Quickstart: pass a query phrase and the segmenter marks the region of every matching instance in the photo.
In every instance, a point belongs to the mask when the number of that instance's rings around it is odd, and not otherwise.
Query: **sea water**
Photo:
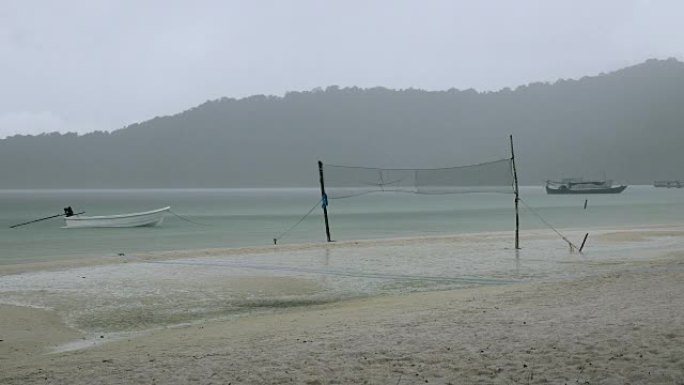
[[[620,195],[549,196],[539,187],[522,187],[520,213],[523,250],[513,250],[514,202],[511,194],[415,195],[392,193],[329,201],[330,226],[333,239],[344,241],[367,239],[359,242],[338,242],[327,248],[319,195],[315,189],[16,191],[0,191],[0,264],[105,256],[113,257],[108,264],[35,271],[0,276],[0,303],[54,309],[70,325],[85,332],[89,338],[56,349],[61,350],[77,349],[107,340],[145,330],[290,307],[314,305],[367,296],[573,278],[608,272],[617,265],[637,267],[684,248],[681,224],[684,217],[684,190],[631,186]],[[169,205],[173,211],[160,227],[125,229],[63,229],[59,218],[9,230],[10,225],[54,213],[66,205],[95,216],[148,210]],[[572,253],[550,226],[579,244],[585,231],[593,233],[585,254]],[[208,252],[187,252],[173,259],[137,257],[147,251],[208,249],[217,248]],[[282,247],[269,247],[280,233]],[[313,208],[312,214],[284,234]],[[231,247],[255,246],[236,252]],[[647,235],[640,239],[639,228]]]
[[[119,190],[0,190],[0,264],[131,254],[151,251],[184,250],[271,245],[276,237],[279,244],[314,242],[325,242],[326,236],[318,189],[173,189]],[[444,235],[496,231],[514,231],[514,198],[512,194],[483,193],[446,195],[420,195],[401,193],[377,193],[346,199],[330,200],[328,208],[330,229],[333,240],[377,239],[431,235]],[[520,221],[522,230],[559,228],[591,229],[598,227],[634,227],[649,225],[684,223],[684,189],[669,189],[646,186],[630,186],[620,195],[546,195],[542,186],[521,187]],[[171,205],[172,212],[159,227],[109,229],[64,229],[62,217],[10,229],[11,225],[61,213],[65,206],[70,206],[77,212],[85,211],[87,215],[106,215],[145,211]],[[311,214],[302,219],[313,208]]]

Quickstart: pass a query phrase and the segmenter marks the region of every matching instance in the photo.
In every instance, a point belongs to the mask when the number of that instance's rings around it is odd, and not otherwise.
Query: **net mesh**
[[[398,192],[428,194],[448,194],[482,192],[513,193],[512,159],[503,159],[495,161],[473,165],[446,168],[424,169],[395,169],[359,167],[335,165],[324,165],[324,171],[327,196],[332,199],[350,197],[377,192]]]

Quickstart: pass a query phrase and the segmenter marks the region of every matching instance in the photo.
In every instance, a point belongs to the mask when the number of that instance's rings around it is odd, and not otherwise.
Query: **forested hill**
[[[520,179],[524,184],[538,184],[548,178],[577,176],[594,177],[605,176],[630,183],[650,183],[657,179],[684,179],[684,63],[673,59],[653,60],[607,74],[551,83],[535,83],[513,89],[481,93],[471,90],[426,91],[329,87],[308,92],[290,92],[283,97],[255,96],[237,100],[225,98],[208,102],[174,116],[160,117],[108,133],[20,136],[0,140],[0,188],[78,188],[312,186],[316,185],[316,160],[338,164],[387,167],[441,167],[475,163],[509,157],[508,134],[514,134]]]

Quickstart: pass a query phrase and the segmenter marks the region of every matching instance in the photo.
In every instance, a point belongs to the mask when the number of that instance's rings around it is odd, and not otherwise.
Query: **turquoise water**
[[[171,190],[0,190],[0,263],[4,264],[43,260],[51,260],[87,256],[107,256],[149,251],[176,250],[271,245],[272,239],[295,224],[320,199],[317,189],[229,189]],[[512,230],[514,225],[513,196],[508,194],[469,194],[432,196],[395,193],[385,193],[330,201],[329,211],[332,237],[337,240],[367,239]],[[521,198],[554,227],[582,229],[683,223],[684,215],[684,189],[659,189],[648,186],[631,186],[620,195],[572,196],[548,196],[540,186],[521,188]],[[62,229],[63,219],[53,219],[9,230],[11,225],[54,214],[59,214],[64,206],[72,206],[75,211],[86,211],[87,215],[105,215],[149,210],[170,205],[173,212],[195,223],[171,215],[167,216],[162,226],[151,228],[113,229]],[[318,207],[304,221],[281,238],[279,243],[323,242],[325,238],[322,210]],[[545,228],[544,224],[521,204],[521,230]],[[587,210],[583,209],[585,199],[589,199]]]
[[[67,324],[85,332],[88,338],[56,348],[61,351],[96,345],[106,340],[125,337],[138,331],[292,307],[313,305],[369,296],[527,282],[552,281],[606,273],[616,268],[638,268],[683,249],[684,190],[635,186],[616,196],[548,196],[541,187],[523,187],[522,199],[549,222],[578,244],[586,229],[593,234],[583,255],[569,252],[567,245],[521,204],[522,250],[512,250],[514,222],[513,195],[502,194],[429,195],[381,194],[331,201],[329,208],[333,239],[342,240],[417,237],[383,242],[347,242],[324,248],[325,233],[320,207],[283,238],[278,244],[312,242],[320,246],[258,247],[272,245],[272,238],[293,225],[320,200],[316,189],[197,190],[0,191],[0,260],[2,264],[124,254],[101,265],[89,263],[68,268],[0,275],[0,303],[57,310]],[[62,229],[62,220],[56,219],[14,229],[10,225],[59,212],[67,205],[92,215],[142,211],[170,205],[175,213],[200,225],[169,215],[161,227],[121,229]],[[227,249],[157,259],[137,254],[145,251],[236,247],[257,246],[235,252]],[[659,228],[615,233],[611,229],[677,224],[676,228]],[[457,237],[420,237],[420,235],[471,234]]]

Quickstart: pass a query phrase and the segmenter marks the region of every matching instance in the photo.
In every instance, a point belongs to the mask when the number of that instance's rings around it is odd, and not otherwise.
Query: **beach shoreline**
[[[232,247],[200,248],[178,250],[152,251],[113,255],[89,255],[73,258],[61,256],[60,258],[26,262],[0,263],[0,276],[39,271],[50,271],[80,267],[146,261],[156,261],[215,256],[229,256],[260,253],[336,249],[353,247],[398,246],[439,242],[459,243],[465,240],[510,239],[512,246],[514,233],[510,231],[491,231],[440,235],[433,235],[347,240],[329,242],[288,243],[273,245],[263,245]],[[684,235],[684,224],[659,224],[635,227],[631,226],[594,227],[581,229],[577,228],[561,229],[563,233],[579,244],[585,232],[590,232],[590,243],[596,236],[605,237],[612,233],[629,234],[627,240],[632,240],[651,235],[656,236],[660,233],[670,233]],[[520,233],[523,250],[526,242],[543,239],[557,239],[559,245],[565,242],[549,229],[532,229]]]
[[[214,261],[280,251],[296,255],[309,251],[334,250],[361,255],[381,251],[380,260],[400,250],[428,253],[451,248],[485,247],[479,253],[502,246],[505,232],[313,244],[151,253],[132,258],[126,256],[2,267],[0,273],[7,295],[0,305],[0,384],[179,384],[288,384],[392,384],[429,383],[434,384],[651,383],[676,384],[684,380],[684,254],[680,246],[684,232],[681,226],[659,226],[640,229],[592,229],[594,254],[571,254],[547,232],[527,232],[523,238],[530,248],[553,245],[567,255],[554,262],[571,268],[574,273],[547,279],[523,279],[500,285],[490,284],[422,291],[386,292],[376,295],[319,301],[299,299],[316,297],[321,283],[301,274],[276,276],[211,276],[212,265],[190,267],[203,278],[192,281],[169,282],[177,274],[188,272],[168,263],[182,259]],[[200,316],[192,322],[179,322],[98,334],[78,328],[78,321],[100,325],[109,318],[135,317],[125,325],[146,324],[145,316],[169,310],[153,303],[166,300],[167,296],[149,296],[148,291],[197,294],[169,304],[169,309],[226,291],[249,299],[254,304],[254,293],[270,292],[263,309],[228,317]],[[139,275],[157,280],[135,292],[112,286],[119,297],[92,298],[90,288],[119,282],[136,285],[137,276],[126,282],[129,273],[145,267],[152,272],[162,268],[170,269],[162,276]],[[600,258],[600,254],[626,244],[638,258]],[[53,299],[49,306],[27,306],[31,297],[22,297],[24,290]],[[27,279],[51,281],[42,289],[23,282]],[[662,250],[648,253],[649,246],[675,241]],[[121,281],[104,279],[123,268]],[[579,230],[565,230],[574,240],[583,233]],[[58,286],[74,281],[82,286]],[[131,305],[136,305],[141,313],[131,312]],[[224,301],[219,295],[211,306]],[[73,290],[86,290],[80,297]],[[101,313],[87,310],[94,305]],[[277,304],[283,295],[285,307]],[[514,249],[502,257],[513,257]]]
[[[345,301],[235,319],[164,329],[139,337],[119,340],[87,349],[52,354],[35,350],[20,355],[3,350],[0,382],[7,384],[92,384],[138,383],[143,384],[229,383],[236,384],[281,383],[332,384],[398,383],[464,384],[469,383],[677,383],[684,378],[684,291],[684,254],[629,269],[620,267],[609,273],[563,281],[480,287],[440,292],[411,293]],[[11,330],[1,343],[4,348],[12,344]]]

